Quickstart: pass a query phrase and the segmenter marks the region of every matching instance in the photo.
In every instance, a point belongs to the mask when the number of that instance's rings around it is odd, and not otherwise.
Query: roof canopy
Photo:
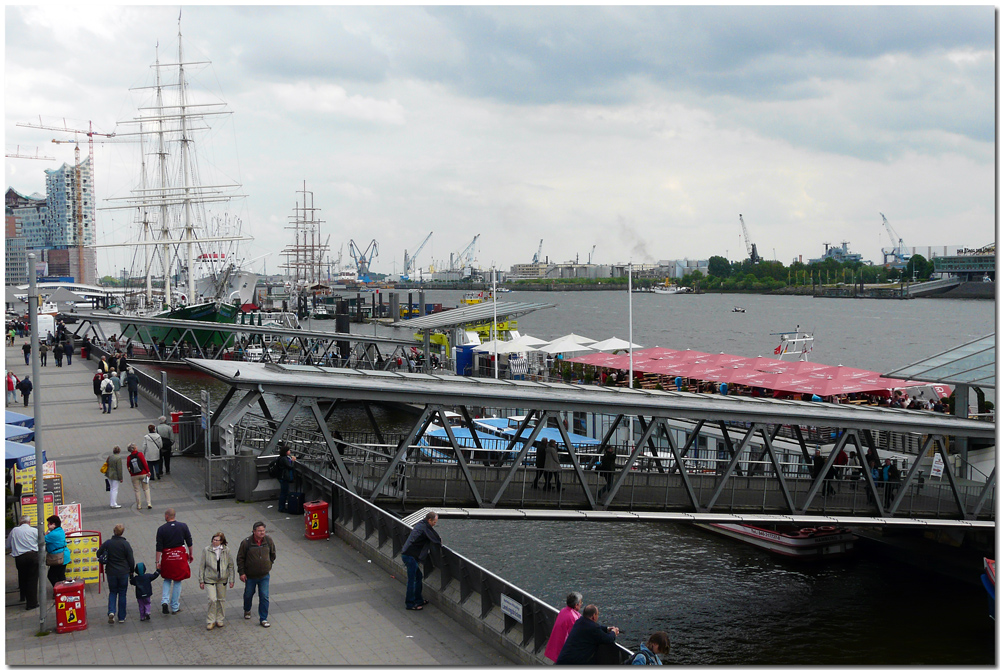
[[[391,324],[394,326],[422,330],[426,330],[492,323],[494,316],[494,302],[484,302],[478,304],[443,311],[411,319],[404,320]],[[497,321],[503,321],[539,310],[554,307],[552,303],[526,303],[498,301],[495,305]]]
[[[935,383],[963,384],[995,389],[995,333],[989,335],[928,358],[922,360],[886,374],[893,377],[901,377]]]

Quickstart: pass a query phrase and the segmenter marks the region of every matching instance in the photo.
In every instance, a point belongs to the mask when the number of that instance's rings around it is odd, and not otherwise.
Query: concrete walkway
[[[127,622],[107,624],[107,586],[98,594],[96,584],[86,587],[88,629],[56,635],[51,589],[47,598],[46,629],[52,634],[38,638],[39,610],[25,611],[18,599],[14,559],[6,555],[5,664],[10,665],[54,666],[208,665],[488,665],[509,663],[506,658],[432,605],[422,611],[404,610],[405,587],[334,536],[325,541],[306,541],[302,517],[278,514],[275,501],[247,504],[228,499],[211,501],[204,497],[202,458],[175,457],[165,480],[151,482],[153,509],[138,511],[127,475],[117,498],[122,509],[111,509],[100,468],[112,446],[138,443],[159,414],[159,407],[140,397],[140,407],[131,410],[123,390],[117,411],[102,415],[91,386],[96,363],[75,357],[72,366],[55,367],[52,353],[34,386],[42,399],[42,441],[49,460],[54,460],[63,479],[66,501],[82,503],[83,528],[111,536],[114,525],[122,522],[136,558],[152,568],[155,562],[155,534],[167,507],[175,508],[178,520],[188,524],[194,540],[196,562],[215,531],[225,532],[233,557],[242,539],[250,535],[254,521],[264,520],[276,545],[277,559],[271,572],[269,630],[259,626],[255,600],[252,620],[242,618],[242,584],[237,580],[227,599],[225,628],[206,631],[207,598],[194,577],[184,582],[179,615],[163,615],[160,611],[160,579],[154,582],[152,620],[140,623],[133,588],[129,589]],[[6,347],[6,366],[20,378],[29,372],[20,350],[23,340],[19,337],[14,347]],[[33,398],[26,409],[18,402],[9,409],[33,415]]]

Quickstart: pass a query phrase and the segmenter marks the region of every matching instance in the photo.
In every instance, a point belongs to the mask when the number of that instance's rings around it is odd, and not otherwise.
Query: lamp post
[[[44,633],[46,608],[45,599],[46,591],[42,577],[45,573],[45,561],[46,553],[43,549],[46,524],[44,510],[43,463],[43,446],[42,437],[39,364],[39,354],[38,293],[36,271],[36,256],[32,252],[28,257],[29,286],[28,299],[29,331],[29,342],[32,348],[31,355],[31,365],[32,375],[35,379],[33,387],[34,403],[35,483],[35,495],[37,507],[36,515],[38,527],[38,589],[39,633]]]
[[[633,340],[632,317],[632,264],[630,260],[628,270],[628,277],[629,331],[629,367],[628,386],[630,390],[633,388]],[[634,416],[629,416],[629,441],[630,445],[634,435]]]
[[[493,314],[493,329],[494,363],[494,378],[498,380],[499,354],[497,351],[497,318],[496,295],[496,267],[491,268],[492,274],[492,292]]]

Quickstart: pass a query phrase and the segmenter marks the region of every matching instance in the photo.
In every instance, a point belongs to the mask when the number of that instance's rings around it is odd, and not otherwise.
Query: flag
[[[773,354],[780,354],[781,346],[783,345],[779,344],[774,350]]]

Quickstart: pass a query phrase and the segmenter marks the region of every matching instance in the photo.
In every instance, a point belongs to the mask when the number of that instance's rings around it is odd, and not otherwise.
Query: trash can
[[[54,587],[54,600],[56,612],[56,633],[65,633],[87,629],[87,619],[85,601],[85,580],[79,579],[58,582]]]
[[[172,426],[172,432],[175,434],[179,434],[179,419],[183,416],[183,412],[179,411],[170,412],[170,419]]]
[[[253,454],[240,454],[235,457],[235,497],[237,501],[244,502],[252,501],[252,495],[258,484],[257,465],[257,457]]]
[[[318,500],[304,503],[305,535],[306,539],[316,540],[329,538],[328,508],[329,506],[327,502]]]

